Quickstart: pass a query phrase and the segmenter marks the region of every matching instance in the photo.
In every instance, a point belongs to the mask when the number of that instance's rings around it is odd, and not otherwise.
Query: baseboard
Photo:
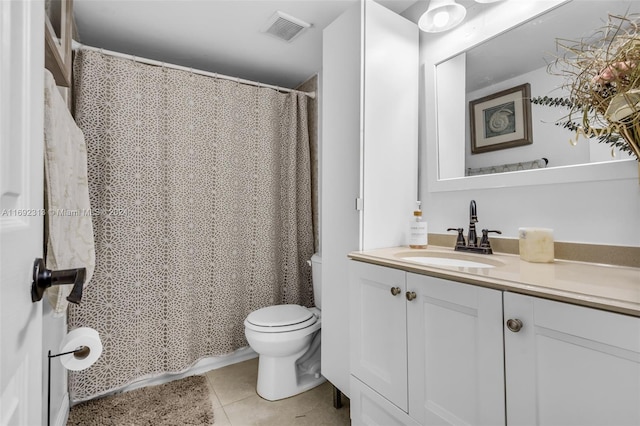
[[[68,392],[65,392],[60,406],[58,410],[58,414],[52,424],[55,426],[65,426],[67,423],[69,415],[70,404],[69,400],[69,396]]]
[[[208,371],[216,369],[258,357],[258,354],[249,347],[245,347],[237,350],[232,353],[223,356],[203,358],[185,371],[177,373],[167,373],[151,377],[144,377],[136,381],[122,387],[87,399],[91,399],[104,396],[133,390],[149,386],[158,385],[190,376],[203,374]],[[73,400],[74,405],[84,400]],[[66,422],[60,425],[65,426]]]

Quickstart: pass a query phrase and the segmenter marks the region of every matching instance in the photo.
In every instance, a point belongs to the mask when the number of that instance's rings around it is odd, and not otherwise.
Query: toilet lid
[[[299,305],[291,304],[278,305],[262,308],[250,313],[246,319],[246,323],[250,324],[254,326],[267,328],[271,331],[287,331],[294,329],[306,327],[314,323],[317,319],[313,313],[306,308]]]

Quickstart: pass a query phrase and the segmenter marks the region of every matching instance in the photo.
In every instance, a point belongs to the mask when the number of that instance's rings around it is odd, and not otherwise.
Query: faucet
[[[470,219],[468,236],[466,241],[465,241],[463,228],[448,228],[447,231],[457,231],[458,233],[454,250],[457,251],[467,251],[484,254],[493,254],[488,235],[490,233],[494,233],[501,234],[501,231],[495,230],[482,229],[482,237],[478,246],[478,244],[475,224],[478,222],[477,215],[477,208],[475,200],[471,200],[469,211]]]
[[[478,222],[477,217],[477,211],[476,204],[475,200],[471,200],[470,205],[470,220],[468,237],[467,242],[468,240],[468,247],[477,247],[477,239],[475,225]]]

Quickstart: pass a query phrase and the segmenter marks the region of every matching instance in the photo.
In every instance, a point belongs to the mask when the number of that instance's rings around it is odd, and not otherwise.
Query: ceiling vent
[[[266,33],[285,41],[289,42],[293,40],[306,30],[312,26],[308,23],[279,11],[277,11],[268,21],[263,28],[262,32]]]

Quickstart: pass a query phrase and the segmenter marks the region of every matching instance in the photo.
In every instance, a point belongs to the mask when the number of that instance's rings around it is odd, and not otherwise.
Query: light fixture
[[[427,10],[420,18],[418,22],[419,27],[422,31],[435,33],[448,30],[458,25],[464,18],[466,14],[466,10],[464,6],[456,3],[455,0],[431,0],[431,1]]]

